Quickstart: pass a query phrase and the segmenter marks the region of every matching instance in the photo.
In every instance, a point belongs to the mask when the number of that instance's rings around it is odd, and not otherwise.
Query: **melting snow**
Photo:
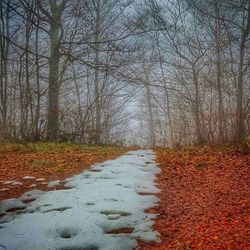
[[[101,164],[95,164],[91,171],[85,171],[81,174],[65,180],[65,186],[74,188],[63,190],[58,190],[47,192],[42,192],[38,190],[34,190],[26,193],[18,199],[6,200],[0,203],[0,212],[5,215],[2,219],[2,223],[0,227],[0,245],[5,247],[8,250],[45,250],[51,249],[64,250],[68,249],[73,250],[79,249],[106,250],[127,250],[132,249],[137,246],[136,237],[145,241],[158,240],[158,233],[152,230],[153,220],[156,215],[144,212],[147,209],[154,206],[159,201],[154,194],[160,191],[154,186],[155,175],[159,170],[154,161],[155,156],[152,151],[133,151],[115,160],[106,162]],[[11,213],[7,211],[12,208],[22,208],[27,206],[22,212],[16,213]],[[119,233],[119,229],[132,228],[134,232]],[[31,202],[29,206],[22,202],[35,197],[36,201]],[[139,195],[142,192],[147,195]]]
[[[37,178],[36,180],[37,182],[44,181],[46,180],[43,178]]]
[[[35,177],[31,176],[24,176],[23,179],[26,180],[32,180],[37,179]]]
[[[0,190],[0,192],[8,191],[10,189],[8,188],[4,188]]]
[[[7,181],[3,182],[4,185],[8,185],[14,183],[16,181]]]
[[[48,187],[54,187],[60,185],[60,180],[55,180],[57,181],[51,181],[48,183]]]
[[[13,186],[18,186],[23,184],[20,182],[14,182],[10,184]]]
[[[5,202],[1,202],[0,209],[0,213],[3,213],[9,211],[7,210],[16,209],[25,208],[25,204],[19,199],[14,198],[12,199],[8,199],[3,201]],[[1,236],[1,232],[0,234]]]
[[[31,188],[38,186],[35,184],[32,184],[28,187]]]
[[[19,200],[24,201],[32,199],[36,199],[42,196],[45,192],[37,189],[33,189],[33,190],[27,192],[23,194],[23,195],[19,197]]]

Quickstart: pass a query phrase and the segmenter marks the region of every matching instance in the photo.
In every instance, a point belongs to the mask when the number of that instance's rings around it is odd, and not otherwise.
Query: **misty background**
[[[250,55],[249,51],[250,13],[250,0],[229,0],[225,1],[213,0],[173,0],[167,1],[151,0],[0,0],[0,139],[20,141],[67,141],[95,145],[127,144],[131,145],[160,146],[174,147],[196,144],[219,144],[243,141],[250,133],[250,88],[249,75]]]

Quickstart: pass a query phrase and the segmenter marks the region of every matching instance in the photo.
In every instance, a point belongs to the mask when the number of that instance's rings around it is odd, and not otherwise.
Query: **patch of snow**
[[[48,183],[48,187],[54,187],[60,185],[60,180],[54,180],[56,181],[51,181]]]
[[[20,199],[12,198],[13,199],[8,199],[1,201],[0,202],[0,213],[4,213],[8,211],[8,210],[15,209],[25,208],[26,206]],[[1,230],[0,232],[1,234]]]
[[[14,183],[16,181],[4,181],[3,183],[4,185],[8,185]]]
[[[11,189],[7,188],[2,188],[0,191],[1,192],[7,191]]]
[[[21,177],[25,180],[32,180],[36,179],[36,177],[30,176],[23,176],[25,177]]]
[[[31,188],[38,186],[35,184],[32,184],[28,187]]]
[[[45,192],[38,189],[34,189],[32,190],[31,190],[27,192],[26,192],[21,196],[18,198],[22,201],[30,200],[31,199],[36,199],[42,196]]]
[[[13,186],[17,186],[22,185],[22,182],[14,182],[10,184]]]
[[[154,186],[155,174],[159,172],[157,165],[152,163],[155,157],[152,151],[146,151],[139,150],[130,152],[126,155],[120,157],[115,160],[99,164],[95,164],[94,169],[98,171],[86,171],[79,175],[69,178],[65,182],[65,186],[74,187],[71,189],[50,191],[38,196],[38,199],[31,203],[24,213],[16,215],[15,217],[1,224],[0,233],[1,245],[5,246],[7,250],[46,250],[53,249],[64,250],[68,249],[117,250],[131,250],[135,248],[137,244],[136,237],[146,241],[159,240],[158,233],[152,230],[152,226],[154,223],[155,214],[147,213],[144,211],[156,205],[158,200],[153,194],[160,190]],[[107,233],[113,230],[118,230],[123,228],[134,228],[133,233],[123,233],[113,234]],[[24,204],[21,201],[35,196],[35,192],[26,194],[21,199],[15,199],[15,206]],[[140,195],[139,192],[143,192],[150,193],[150,195]],[[145,167],[149,171],[142,171]],[[150,161],[150,165],[145,163]],[[7,211],[5,207],[2,211]]]
[[[121,217],[121,214],[117,213],[113,213],[115,214],[109,214],[107,215],[108,219],[113,220],[115,220]]]
[[[45,181],[45,179],[43,178],[37,178],[36,181],[38,182]]]

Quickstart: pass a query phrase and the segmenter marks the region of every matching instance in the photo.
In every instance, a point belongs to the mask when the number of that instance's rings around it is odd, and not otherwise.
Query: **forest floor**
[[[158,240],[159,235],[151,229],[155,215],[144,212],[149,208],[154,207],[159,200],[153,195],[159,191],[154,185],[155,174],[161,172],[155,163],[155,154],[150,150],[138,150],[131,151],[116,159],[97,164],[82,173],[71,178],[67,178],[64,183],[68,189],[56,190],[48,192],[43,192],[37,189],[27,192],[17,199],[8,199],[0,203],[0,248],[8,250],[52,250],[50,249],[71,250],[81,249],[90,250],[133,250],[137,245],[137,238],[146,241]]]
[[[33,144],[29,143],[24,144],[10,143],[0,143],[0,200],[19,197],[23,193],[35,188],[46,191],[47,190],[61,189],[64,186],[57,182],[52,183],[51,187],[48,187],[48,183],[52,181],[61,181],[68,177],[81,173],[84,170],[88,169],[92,164],[115,158],[127,152],[130,149],[123,147],[89,147],[82,145],[63,143],[37,143]]]
[[[156,185],[162,190],[157,196],[160,200],[159,205],[146,212],[158,214],[154,227],[161,235],[161,244],[140,242],[141,248],[147,250],[160,250],[175,249],[182,250],[198,249],[205,250],[209,249],[245,250],[250,249],[250,152],[242,148],[223,147],[219,148],[202,147],[173,150],[164,148],[155,150],[161,173],[157,175]],[[30,144],[0,144],[0,200],[19,196],[23,193],[35,188],[43,190],[59,189],[64,186],[59,184],[48,187],[49,181],[61,180],[79,173],[88,168],[92,164],[115,158],[127,152],[129,148],[95,147],[90,147],[68,144],[39,143],[34,145]],[[26,176],[35,178],[22,178]]]
[[[217,148],[204,147],[179,150],[172,150],[160,149],[156,150],[157,156],[157,161],[160,165],[162,171],[158,176],[157,182],[159,187],[162,191],[158,196],[160,200],[159,206],[149,210],[158,214],[154,228],[161,234],[162,243],[158,245],[156,244],[141,244],[143,249],[156,249],[160,250],[175,249],[182,249],[186,250],[195,249],[222,249],[233,250],[250,249],[250,155],[249,151],[243,149],[227,148]]]

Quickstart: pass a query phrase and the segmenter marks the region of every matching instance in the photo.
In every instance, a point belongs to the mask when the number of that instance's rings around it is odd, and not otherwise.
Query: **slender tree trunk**
[[[216,74],[217,84],[218,104],[218,134],[219,132],[218,139],[219,143],[224,143],[225,139],[224,134],[224,128],[225,130],[224,123],[224,109],[221,86],[221,38],[221,34],[220,15],[219,9],[217,5],[217,0],[215,2],[215,9],[217,20],[216,19],[215,30],[215,41],[216,61]]]
[[[3,6],[4,5],[0,4],[0,32],[5,36],[1,36],[0,50],[1,54],[0,71],[0,92],[1,96],[0,97],[1,105],[0,109],[1,113],[1,118],[2,118],[0,122],[1,136],[4,139],[6,139],[8,134],[7,121],[7,116],[8,110],[7,105],[8,95],[7,91],[8,83],[8,66],[9,44],[9,23],[10,15],[9,17],[10,11],[9,4],[9,0],[5,10],[4,11]]]
[[[196,138],[196,142],[199,146],[200,145],[204,143],[204,138],[202,132],[201,126],[200,111],[201,107],[199,106],[201,105],[200,100],[199,85],[198,74],[196,71],[195,66],[193,66],[193,79],[195,87],[195,93],[194,110],[195,122]]]
[[[29,45],[31,24],[31,18],[30,13],[27,13],[26,28],[26,33],[25,52],[25,127],[24,140],[30,139],[32,134],[32,129],[30,132],[29,130],[29,126],[28,122],[29,120],[29,108],[30,110],[31,119],[31,123],[33,123],[33,117],[32,102],[32,98],[30,86],[30,81],[29,62]]]
[[[174,144],[174,133],[173,129],[171,113],[170,106],[169,94],[167,89],[165,76],[164,73],[162,63],[161,56],[160,58],[160,63],[161,73],[165,89],[166,106],[167,112],[168,122],[170,130],[170,136],[171,146],[175,145]]]
[[[39,26],[38,28],[40,21],[38,17],[37,20],[37,24],[35,36],[35,50],[36,58],[35,56],[36,74],[36,109],[35,113],[34,130],[34,141],[39,141],[40,139],[40,127],[39,123],[40,117],[40,100],[41,96],[40,91],[40,73],[39,58],[38,54],[39,50]],[[39,10],[37,7],[37,12],[39,12]]]
[[[244,122],[245,118],[243,107],[243,81],[245,52],[245,44],[250,31],[250,0],[248,1],[247,18],[246,29],[244,26],[244,21],[243,22],[243,28],[240,46],[240,57],[238,73],[237,92],[236,116],[236,138],[238,142],[240,142],[244,139],[245,135],[245,126]],[[244,19],[244,17],[243,16],[243,21]]]
[[[24,69],[23,60],[23,55],[20,55],[19,64],[19,69],[18,78],[19,86],[20,96],[19,100],[20,108],[20,137],[23,138],[25,137],[25,99],[23,83],[23,67]]]
[[[149,83],[149,76],[148,69],[146,69],[144,60],[143,62],[143,66],[145,77],[145,82],[144,84],[146,92],[147,107],[149,114],[149,127],[150,139],[150,143],[152,147],[155,147],[156,143],[155,136],[154,123],[154,119],[152,107],[151,96],[151,91]]]
[[[239,142],[243,140],[245,135],[244,121],[243,106],[243,70],[244,52],[244,44],[241,44],[240,53],[239,72],[237,86],[237,95],[236,114],[236,125],[237,141]]]
[[[95,143],[96,145],[100,144],[101,136],[101,108],[100,101],[99,78],[99,66],[100,68],[99,62],[100,64],[99,57],[99,53],[100,45],[99,41],[100,37],[100,0],[97,0],[96,7],[96,16],[95,35],[95,60],[94,79],[94,83],[95,99],[96,103],[95,110],[96,115],[95,128],[96,132],[95,137]]]

